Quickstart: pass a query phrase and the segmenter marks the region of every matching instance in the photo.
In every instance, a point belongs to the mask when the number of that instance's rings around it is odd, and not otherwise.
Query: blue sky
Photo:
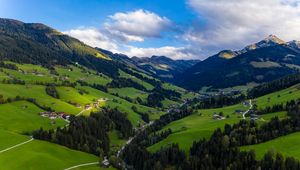
[[[17,19],[26,22],[38,22],[43,23],[78,39],[92,46],[103,48],[120,53],[124,53],[130,56],[139,56],[164,55],[176,59],[188,59],[192,58],[203,59],[223,49],[239,49],[249,44],[257,41],[270,34],[275,34],[287,41],[294,39],[300,39],[300,15],[299,0],[266,0],[263,2],[259,0],[254,0],[250,1],[244,0],[141,0],[26,0],[0,0],[0,17]]]

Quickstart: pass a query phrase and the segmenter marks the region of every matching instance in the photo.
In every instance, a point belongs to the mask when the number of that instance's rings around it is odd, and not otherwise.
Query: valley
[[[42,24],[31,24],[9,19],[0,19],[0,163],[5,170],[26,169],[34,170],[45,169],[67,170],[140,169],[242,169],[246,167],[250,169],[268,169],[276,161],[286,165],[300,166],[300,149],[297,145],[300,128],[300,76],[298,68],[299,48],[272,35],[261,41],[236,51],[226,50],[204,60],[175,60],[160,56],[137,58],[89,46],[74,38]]]

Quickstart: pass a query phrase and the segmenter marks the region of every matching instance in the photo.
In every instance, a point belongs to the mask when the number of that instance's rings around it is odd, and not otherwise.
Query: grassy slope
[[[75,151],[59,145],[47,142],[35,140],[28,143],[8,151],[0,154],[0,160],[1,168],[8,170],[16,170],[20,169],[21,170],[31,169],[35,170],[42,169],[46,170],[59,169],[64,169],[76,165],[83,163],[95,162],[99,159],[93,155],[77,151]]]
[[[91,70],[86,69],[84,70],[74,66],[64,67],[58,66],[55,68],[58,73],[59,73],[60,76],[67,77],[67,80],[74,82],[78,80],[81,80],[86,82],[90,84],[96,84],[105,85],[110,82],[111,82],[111,79],[108,77],[102,74],[100,74],[101,76],[96,75],[96,72]]]
[[[136,126],[138,123],[142,121],[140,117],[141,116],[134,112],[133,112],[131,108],[132,106],[136,106],[140,112],[149,113],[150,117],[151,118],[156,116],[156,117],[164,113],[159,111],[158,111],[155,109],[149,107],[131,103],[125,100],[110,94],[94,89],[90,87],[84,86],[85,87],[80,87],[78,88],[83,88],[90,93],[82,95],[88,98],[100,98],[102,97],[107,98],[110,100],[106,101],[105,105],[114,108],[116,107],[122,111],[128,113],[128,118],[132,123],[132,124]]]
[[[188,151],[194,140],[198,140],[204,137],[209,137],[214,130],[219,127],[222,128],[225,123],[233,123],[238,122],[242,117],[234,114],[231,114],[236,110],[246,110],[246,108],[240,104],[237,105],[215,109],[198,110],[197,113],[177,121],[175,121],[164,127],[164,130],[168,128],[172,129],[174,133],[158,143],[153,145],[148,148],[151,151],[155,151],[159,149],[172,143],[178,143],[183,150]],[[300,91],[297,87],[300,85],[296,85],[286,89],[263,96],[256,99],[256,102],[259,108],[261,108],[274,105],[274,104],[283,103],[289,100],[299,98],[300,94]],[[214,112],[218,113],[222,111],[225,115],[229,115],[231,118],[223,120],[220,121],[211,119]],[[265,120],[267,120],[276,115],[279,115],[281,118],[286,116],[284,112],[278,112],[280,113],[269,114],[262,116]],[[202,116],[199,116],[199,113],[202,113]],[[268,98],[270,98],[270,102],[268,102]]]
[[[274,151],[275,153],[278,152],[282,153],[285,156],[291,156],[297,158],[295,159],[300,159],[300,147],[299,143],[300,139],[300,132],[296,132],[298,133],[295,133],[278,138],[275,139],[264,143],[253,145],[241,147],[241,150],[255,150],[257,159],[261,159],[266,152],[270,150]]]
[[[53,124],[50,119],[43,117],[39,116],[39,113],[43,111],[39,108],[31,103],[30,103],[26,101],[17,101],[19,102],[14,102],[0,105],[0,129],[8,130],[14,132],[22,133],[27,132],[31,132],[38,129],[42,127],[45,129],[57,128],[56,127],[65,125],[67,123],[63,120],[59,119],[53,120]]]
[[[296,84],[298,85],[295,85],[286,89],[276,92],[260,97],[257,99],[256,99],[258,107],[259,108],[263,108],[267,106],[271,106],[278,103],[285,103],[285,102],[293,99],[297,99],[300,98],[300,90],[298,89],[300,84]],[[270,98],[270,100],[267,99]]]
[[[76,114],[78,113],[82,110],[76,107],[61,100],[52,97],[46,94],[44,86],[34,85],[25,85],[5,84],[0,84],[0,94],[1,94],[5,97],[9,97],[14,98],[18,95],[22,97],[31,98],[35,98],[40,105],[46,106],[50,107],[56,111],[63,111],[72,114]]]
[[[0,132],[0,150],[2,150],[10,147],[15,145],[26,141],[30,139],[30,137],[26,136],[11,132],[7,131],[1,129]]]
[[[147,90],[152,90],[154,87],[150,84],[137,78],[136,77],[126,73],[120,70],[119,73],[121,78],[122,77],[131,79],[137,83],[139,83],[139,84],[144,86]]]
[[[25,81],[27,83],[43,82],[44,83],[51,83],[55,82],[55,76],[53,75],[48,74],[44,74],[42,73],[38,75],[30,72],[26,73],[21,72],[19,71],[7,69],[3,69],[3,72],[10,76],[12,78],[16,78]]]
[[[146,100],[148,96],[148,94],[147,93],[137,89],[130,87],[126,87],[124,88],[112,88],[108,89],[109,93],[114,94],[118,93],[117,94],[122,97],[126,97],[126,96],[134,100],[138,98],[136,97],[140,97],[143,101],[147,101]]]

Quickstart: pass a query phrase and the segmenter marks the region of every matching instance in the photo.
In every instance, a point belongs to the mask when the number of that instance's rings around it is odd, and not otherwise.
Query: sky
[[[89,45],[95,47],[99,47],[117,53],[123,53],[130,57],[134,56],[141,57],[149,57],[153,55],[163,55],[175,59],[204,59],[222,50],[228,49],[235,50],[239,49],[273,34],[286,41],[295,40],[300,40],[300,0],[183,0],[0,0],[0,17],[20,20],[24,22],[35,23],[43,23],[66,34],[76,38]]]

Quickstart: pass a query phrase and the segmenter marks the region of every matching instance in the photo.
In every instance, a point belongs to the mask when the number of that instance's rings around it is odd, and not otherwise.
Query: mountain
[[[261,83],[270,81],[286,75],[298,72],[300,68],[300,57],[299,44],[297,41],[285,42],[274,35],[271,35],[257,43],[249,45],[243,49],[238,51],[225,50],[202,61],[196,64],[175,78],[175,82],[180,86],[194,90],[198,90],[205,86],[216,88],[223,88],[246,84],[252,82]]]
[[[201,61],[199,60],[174,60],[169,58],[165,56],[140,57],[134,57],[130,58],[127,56],[123,54],[113,53],[107,50],[102,49],[97,47],[97,51],[98,50],[107,56],[116,61],[123,63],[148,74],[155,77],[166,81],[171,82],[174,80],[174,76],[175,76],[182,73],[187,69],[191,67],[197,63]]]
[[[73,63],[78,63],[92,69],[96,69],[98,71],[111,76],[116,76],[118,73],[118,64],[99,51],[83,43],[78,40],[67,35],[63,34],[58,31],[43,24],[37,23],[24,23],[20,21],[9,19],[0,19],[0,60],[9,60],[20,63],[27,63],[38,64],[49,67],[57,64],[62,65]]]
[[[144,70],[150,73],[163,80],[170,81],[172,81],[175,75],[179,74],[183,72],[194,65],[200,61],[198,60],[174,60],[164,56],[153,56],[149,58],[142,58],[134,57],[130,58],[135,62],[135,64]]]

